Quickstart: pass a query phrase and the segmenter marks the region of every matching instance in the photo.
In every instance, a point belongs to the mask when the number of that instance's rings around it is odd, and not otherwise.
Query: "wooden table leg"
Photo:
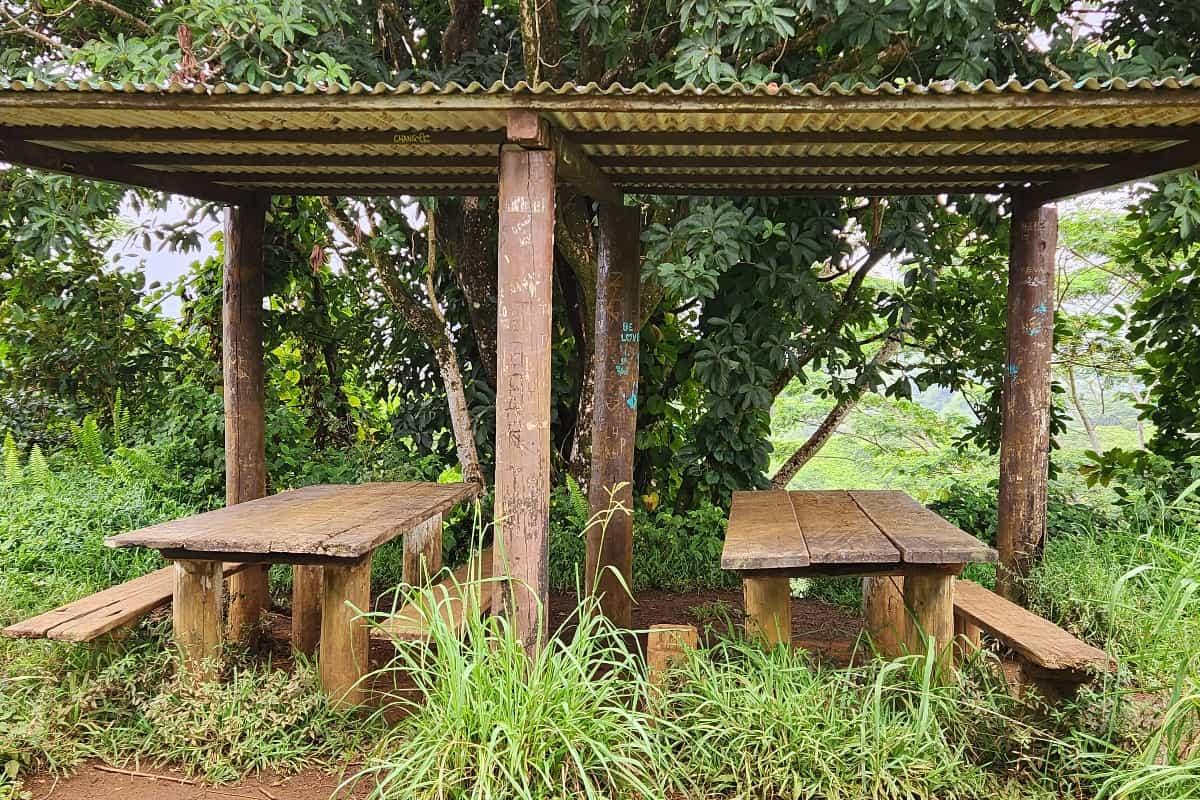
[[[954,571],[932,571],[906,574],[904,584],[904,603],[911,616],[906,627],[906,643],[910,653],[925,653],[930,645],[936,648],[939,670],[944,678],[952,675],[954,650],[952,646],[954,634],[953,595]]]
[[[323,567],[319,565],[294,565],[293,570],[293,598],[291,628],[293,649],[310,657],[316,653],[320,638],[323,577]]]
[[[744,577],[743,582],[745,622],[746,635],[752,639],[757,639],[772,647],[780,643],[791,645],[790,583],[787,577]]]
[[[365,691],[359,680],[367,673],[368,660],[369,632],[367,621],[359,615],[369,610],[371,563],[368,557],[348,565],[327,565],[323,568],[324,578],[319,666],[322,685],[335,704],[342,706],[361,706],[365,699]]]
[[[906,642],[907,615],[905,611],[903,595],[904,578],[900,576],[884,575],[863,577],[863,612],[866,630],[875,649],[882,656],[893,658],[904,654]]]
[[[404,583],[414,586],[423,586],[442,569],[442,516],[438,514],[404,534],[403,550],[402,579]]]
[[[220,654],[222,643],[222,620],[223,566],[221,561],[199,560],[179,560],[174,562],[174,575],[172,617],[175,640],[180,650],[183,668],[202,680],[215,680],[218,675]]]

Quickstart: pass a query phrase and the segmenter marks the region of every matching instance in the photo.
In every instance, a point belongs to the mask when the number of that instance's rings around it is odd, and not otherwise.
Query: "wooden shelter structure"
[[[520,85],[278,86],[11,82],[0,86],[0,159],[32,167],[174,193],[227,205],[224,337],[228,503],[246,501],[265,493],[261,310],[264,212],[270,195],[499,195],[496,573],[513,579],[503,601],[530,647],[543,637],[532,599],[547,597],[551,299],[556,185],[569,184],[598,203],[597,404],[594,426],[593,505],[607,506],[611,489],[632,479],[638,353],[639,219],[623,202],[624,194],[868,196],[986,193],[1013,197],[1013,220],[1001,465],[999,542],[1006,578],[1021,571],[1042,541],[1045,525],[1057,200],[1200,164],[1200,79],[1167,81],[853,86],[624,87]],[[602,564],[629,575],[633,528],[626,517],[589,540],[589,576]],[[231,577],[234,628],[256,617],[266,603],[266,567],[253,567]],[[628,622],[629,606],[614,589],[606,594],[606,609],[620,622]],[[296,608],[311,607],[311,581],[296,580]]]

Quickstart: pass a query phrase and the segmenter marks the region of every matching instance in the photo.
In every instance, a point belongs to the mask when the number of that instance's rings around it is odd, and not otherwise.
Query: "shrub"
[[[649,512],[639,508],[634,511],[633,586],[635,591],[650,590],[687,591],[734,588],[738,585],[737,576],[719,568],[726,521],[725,511],[717,506],[704,502],[696,508],[683,514],[665,510]],[[573,490],[565,486],[555,489],[551,499],[550,548],[550,584],[556,591],[573,591],[583,575],[586,541],[583,533],[588,520],[586,499],[571,496]]]

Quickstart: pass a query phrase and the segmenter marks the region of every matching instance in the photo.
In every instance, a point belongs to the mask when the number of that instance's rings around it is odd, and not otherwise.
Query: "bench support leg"
[[[926,653],[929,646],[935,647],[940,672],[943,679],[951,677],[953,670],[953,650],[952,643],[954,634],[953,595],[954,573],[929,572],[906,575],[904,583],[904,604],[910,615],[909,623],[905,627],[907,648],[910,653]]]
[[[319,666],[322,685],[335,704],[346,707],[362,705],[365,699],[365,691],[359,680],[366,674],[368,663],[368,623],[359,615],[369,610],[371,565],[369,557],[349,565],[327,565],[323,568],[324,579]]]
[[[316,653],[320,637],[323,576],[323,567],[318,565],[294,565],[293,571],[292,643],[294,650],[311,657]]]
[[[745,627],[747,638],[756,639],[771,647],[781,643],[791,646],[790,584],[787,577],[745,577],[743,581],[745,621]]]
[[[223,566],[221,561],[179,560],[174,563],[174,578],[172,615],[175,640],[180,650],[183,668],[202,680],[217,679],[219,666],[218,661],[222,644],[222,614]]]
[[[875,649],[882,656],[893,658],[903,654],[905,647],[906,616],[903,595],[904,577],[885,575],[863,577],[863,611],[866,630]]]
[[[442,518],[440,514],[415,527],[404,536],[403,547],[402,579],[404,583],[414,586],[424,586],[442,569]]]
[[[963,616],[954,615],[955,648],[956,656],[961,659],[965,659],[981,648],[982,644],[982,630]]]

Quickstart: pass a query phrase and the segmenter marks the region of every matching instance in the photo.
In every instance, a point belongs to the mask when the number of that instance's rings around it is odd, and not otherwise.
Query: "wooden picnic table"
[[[742,574],[748,632],[770,643],[790,643],[790,578],[839,575],[876,576],[903,576],[903,618],[866,607],[867,620],[890,619],[901,627],[900,636],[910,652],[924,652],[927,638],[935,640],[944,664],[952,659],[954,578],[968,562],[997,562],[997,552],[899,491],[751,491],[734,493],[722,559],[722,567]],[[882,602],[877,595],[867,595],[864,603]]]
[[[187,667],[203,675],[222,646],[223,562],[281,563],[323,566],[323,586],[320,613],[320,676],[325,689],[339,702],[356,705],[363,699],[358,683],[367,670],[368,629],[358,612],[370,610],[370,567],[373,550],[406,533],[404,564],[406,581],[422,572],[429,575],[440,569],[441,514],[479,492],[475,484],[409,482],[310,486],[106,538],[108,547],[150,547],[174,562],[173,621],[175,636]]]

